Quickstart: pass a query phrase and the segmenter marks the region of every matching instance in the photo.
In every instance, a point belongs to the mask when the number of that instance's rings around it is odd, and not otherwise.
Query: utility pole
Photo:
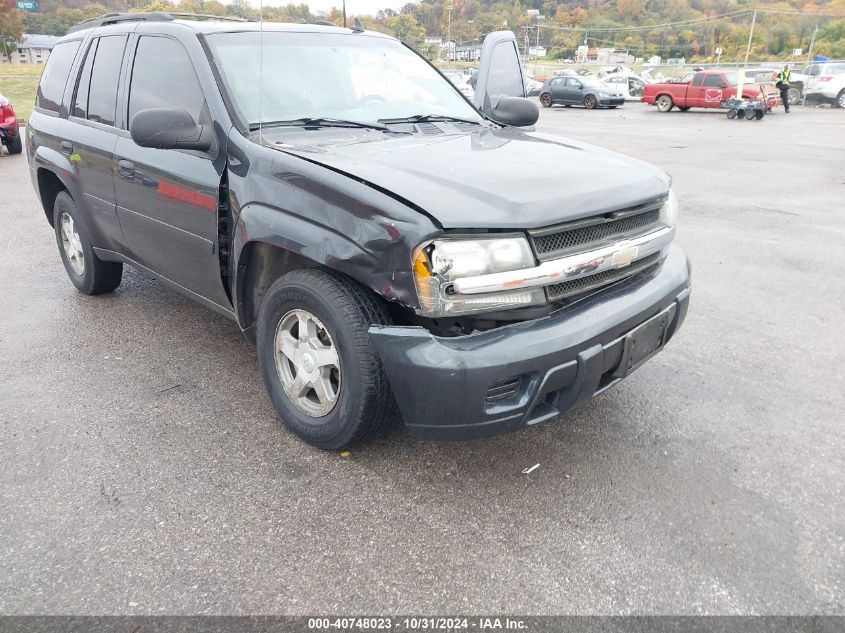
[[[757,12],[756,9],[753,13],[752,21],[749,36],[745,58],[744,67],[747,67],[753,35],[754,30],[756,21]]]
[[[818,25],[816,25],[810,41],[808,52],[808,65],[812,63],[813,57],[813,53],[814,45],[818,30]],[[802,88],[802,106],[804,106],[806,102],[806,93],[807,83]],[[805,81],[809,84],[809,68],[808,71],[808,75]]]
[[[450,61],[452,61],[453,52],[453,48],[451,38],[451,16],[452,6],[451,2],[447,8],[448,17],[447,36],[447,55]]]
[[[749,35],[743,68],[743,72],[739,73],[739,80],[737,86],[737,91],[736,98],[741,100],[745,74],[745,70],[747,67],[753,35],[756,19],[757,11],[755,10],[753,14]]]
[[[346,0],[343,0],[342,6],[343,18],[343,24],[344,28],[347,28],[347,23],[346,4]]]

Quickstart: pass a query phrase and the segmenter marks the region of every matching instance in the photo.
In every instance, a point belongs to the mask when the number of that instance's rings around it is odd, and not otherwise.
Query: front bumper
[[[687,257],[679,247],[671,246],[664,261],[653,270],[645,271],[581,301],[562,308],[541,319],[516,323],[481,333],[459,337],[437,337],[420,327],[373,326],[369,332],[389,379],[405,423],[415,436],[426,439],[468,439],[489,436],[550,420],[620,381],[626,334],[656,315],[665,314],[668,319],[664,342],[673,336],[686,316],[690,290],[690,272]],[[510,399],[487,402],[488,392],[497,383],[519,376],[519,387]]]
[[[623,96],[618,98],[614,97],[615,98],[598,98],[598,102],[600,106],[620,106],[625,104],[625,100]]]

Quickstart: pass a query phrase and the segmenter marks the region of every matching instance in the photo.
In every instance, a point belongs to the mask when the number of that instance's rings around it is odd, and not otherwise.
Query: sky
[[[396,10],[407,4],[408,0],[346,0],[347,12],[351,15],[374,15],[381,9],[390,8]],[[298,4],[303,3],[308,6],[311,12],[315,14],[320,11],[328,11],[334,6],[341,7],[341,0],[265,0],[265,6],[272,6],[285,5],[289,3]],[[257,8],[259,5],[259,0],[248,0],[253,7]]]

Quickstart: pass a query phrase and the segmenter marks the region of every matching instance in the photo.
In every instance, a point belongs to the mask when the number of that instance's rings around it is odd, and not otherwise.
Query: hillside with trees
[[[752,60],[788,59],[796,47],[806,52],[816,27],[814,52],[836,58],[845,58],[845,0],[797,0],[754,4],[741,0],[426,0],[407,4],[399,11],[386,9],[373,16],[358,16],[367,28],[390,33],[434,58],[438,48],[424,44],[425,37],[451,38],[458,46],[481,42],[485,33],[506,28],[517,32],[521,43],[546,46],[548,59],[571,57],[579,44],[625,49],[637,57],[682,57],[690,61],[713,61],[719,47],[724,61],[741,60],[745,54],[754,9],[758,9],[751,47]],[[237,0],[225,5],[216,0],[184,0],[177,5],[167,0],[102,0],[96,4],[86,0],[39,0],[38,12],[17,11],[12,0],[0,0],[0,26],[9,25],[6,30],[61,35],[72,25],[107,12],[165,10],[225,15],[256,19],[259,12],[244,0]],[[341,9],[314,15],[304,3],[264,8],[264,20],[299,22],[326,20],[342,25]],[[348,0],[349,20],[355,16],[355,1]]]

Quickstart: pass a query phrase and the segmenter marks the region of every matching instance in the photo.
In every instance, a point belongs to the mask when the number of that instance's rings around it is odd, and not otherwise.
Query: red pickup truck
[[[667,112],[676,106],[682,111],[686,111],[693,107],[718,108],[723,101],[735,96],[739,77],[737,72],[713,70],[693,73],[690,81],[645,84],[642,102],[656,104],[659,112]],[[751,99],[766,98],[767,104],[769,110],[781,103],[777,93],[767,92],[764,85],[745,83],[742,89],[742,98]]]

